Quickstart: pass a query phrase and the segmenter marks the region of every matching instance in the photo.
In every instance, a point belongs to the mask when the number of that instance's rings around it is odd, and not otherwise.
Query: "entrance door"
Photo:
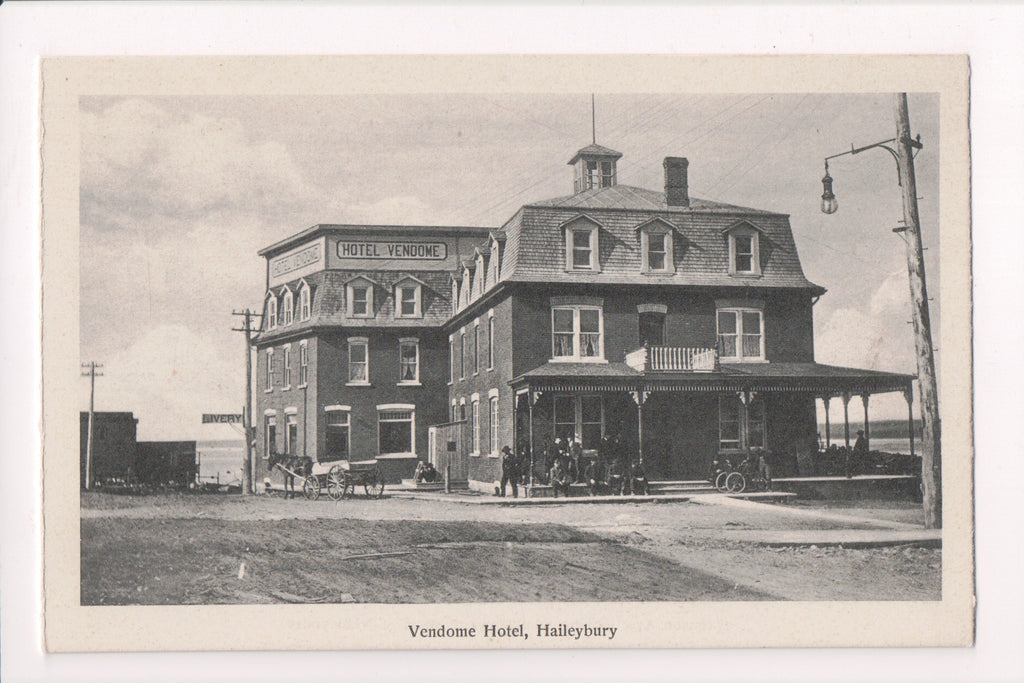
[[[639,314],[639,339],[641,346],[663,346],[665,341],[665,314],[658,312],[643,312]]]

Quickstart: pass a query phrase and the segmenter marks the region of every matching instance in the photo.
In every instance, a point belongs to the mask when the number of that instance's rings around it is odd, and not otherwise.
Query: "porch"
[[[874,471],[856,470],[850,442],[850,401],[858,396],[863,404],[865,446],[870,437],[869,396],[899,391],[908,403],[908,435],[913,439],[912,376],[809,363],[770,363],[720,364],[713,350],[683,349],[667,352],[658,347],[646,347],[628,355],[626,363],[547,363],[510,381],[516,396],[514,407],[514,440],[518,452],[526,454],[533,482],[544,481],[555,451],[555,439],[578,438],[588,458],[616,458],[643,465],[651,481],[705,481],[715,459],[729,458],[736,464],[756,449],[764,449],[777,477],[818,476],[837,473],[819,466],[818,462],[840,462],[840,475],[870,474]],[[826,412],[833,398],[842,399],[844,447],[820,450],[815,405],[818,400],[825,402]]]

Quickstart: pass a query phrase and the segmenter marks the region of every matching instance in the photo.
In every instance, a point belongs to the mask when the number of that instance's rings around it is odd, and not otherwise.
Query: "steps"
[[[429,492],[444,492],[445,488],[443,481],[429,482],[417,482],[413,479],[401,479],[401,484],[390,486],[390,490]],[[451,481],[451,488],[453,491],[460,490],[469,490],[468,482],[464,481]]]

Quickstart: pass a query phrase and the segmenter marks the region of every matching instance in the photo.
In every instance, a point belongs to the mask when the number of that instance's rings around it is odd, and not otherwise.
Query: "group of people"
[[[649,489],[648,479],[643,465],[638,462],[627,464],[628,460],[620,455],[611,453],[609,447],[615,443],[612,439],[603,440],[603,447],[596,457],[585,458],[580,440],[570,438],[568,443],[557,437],[551,449],[545,449],[543,467],[550,463],[550,467],[545,469],[546,483],[552,487],[554,497],[561,495],[568,497],[571,485],[575,483],[586,483],[590,495],[608,494],[615,495],[637,494],[646,495]],[[502,450],[502,476],[495,494],[504,497],[510,484],[513,497],[518,497],[518,483],[527,483],[530,465],[526,450],[518,456],[506,445]]]

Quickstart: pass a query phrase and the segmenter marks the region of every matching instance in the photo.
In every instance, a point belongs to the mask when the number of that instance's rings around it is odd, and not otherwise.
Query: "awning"
[[[627,391],[657,391],[693,393],[713,393],[737,391],[808,393],[818,396],[849,394],[855,395],[910,391],[915,377],[911,375],[809,363],[785,362],[726,364],[711,372],[638,372],[624,363],[546,363],[508,382],[515,390],[580,392]]]

